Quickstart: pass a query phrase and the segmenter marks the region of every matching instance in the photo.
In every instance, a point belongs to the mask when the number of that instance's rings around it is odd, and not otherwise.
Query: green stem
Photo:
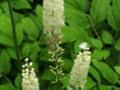
[[[17,43],[16,30],[15,23],[12,10],[12,5],[11,0],[8,0],[8,4],[9,8],[10,17],[12,25],[13,38],[15,47],[16,55],[18,61],[20,61],[19,51]]]
[[[97,37],[98,39],[102,41],[95,28],[94,25],[93,21],[89,15],[87,15],[88,19],[90,20],[91,26],[91,27],[93,31]]]

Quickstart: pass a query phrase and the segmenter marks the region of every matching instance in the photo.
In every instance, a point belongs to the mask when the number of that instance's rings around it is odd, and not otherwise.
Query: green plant
[[[119,11],[120,5],[120,0],[64,0],[65,4],[65,23],[66,25],[62,28],[62,32],[63,36],[61,39],[61,46],[64,50],[64,54],[62,55],[64,64],[63,67],[63,71],[65,74],[65,78],[61,77],[60,83],[54,84],[50,83],[56,78],[50,71],[48,66],[52,63],[47,59],[49,58],[47,44],[47,40],[43,34],[42,13],[42,0],[11,0],[13,13],[14,18],[15,22],[16,35],[17,45],[19,49],[19,59],[17,59],[16,52],[14,46],[15,46],[13,37],[12,28],[7,0],[1,0],[0,3],[0,60],[0,90],[21,90],[21,75],[20,77],[21,66],[24,61],[24,58],[29,57],[32,61],[38,77],[40,82],[41,90],[64,90],[68,86],[69,76],[71,69],[73,65],[73,61],[76,57],[76,56],[79,51],[79,44],[84,41],[90,43],[90,47],[92,52],[92,61],[87,79],[87,82],[85,90],[119,90],[120,88],[119,80],[120,72],[119,68],[120,64],[120,36],[119,38],[120,32],[120,15]]]

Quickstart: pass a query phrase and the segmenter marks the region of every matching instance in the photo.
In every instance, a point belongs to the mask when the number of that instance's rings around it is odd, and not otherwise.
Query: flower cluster
[[[54,36],[51,34],[57,34],[59,36],[58,34],[62,33],[61,32],[61,28],[64,24],[64,1],[62,0],[44,0],[43,5],[44,10],[43,11],[43,21],[44,29],[44,33],[48,35],[48,37]]]
[[[52,82],[55,83],[59,81],[59,77],[60,77],[64,75],[62,68],[63,64],[64,64],[61,56],[63,52],[63,50],[60,46],[56,44],[57,45],[54,45],[51,49],[53,50],[49,50],[49,54],[51,57],[49,60],[55,64],[52,66],[50,66],[50,70],[56,77],[56,79]]]
[[[39,90],[39,86],[38,77],[37,79],[36,74],[33,67],[33,63],[28,61],[30,60],[27,58],[25,59],[25,63],[26,64],[22,65],[22,90]]]
[[[60,45],[61,41],[60,43],[61,36],[62,38],[61,29],[64,24],[64,0],[44,0],[43,5],[43,18],[44,32],[45,34],[48,38],[49,53],[50,57],[50,61],[52,61],[52,65],[50,67],[51,72],[56,76],[55,82],[58,82],[59,80],[59,76],[63,75],[62,67],[63,63],[61,56],[63,54],[63,50],[61,46]]]
[[[80,43],[80,48],[81,50],[77,56],[76,61],[75,59],[74,63],[70,76],[70,82],[69,82],[71,87],[75,89],[76,90],[83,90],[83,89],[85,85],[88,72],[90,66],[91,56],[91,52],[89,51],[89,47],[87,43],[86,42],[81,44]]]

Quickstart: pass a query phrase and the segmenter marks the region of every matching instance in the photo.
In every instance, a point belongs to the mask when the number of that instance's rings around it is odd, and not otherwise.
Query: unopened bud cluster
[[[50,66],[50,70],[56,77],[56,78],[53,82],[53,83],[57,83],[59,81],[59,77],[63,76],[64,75],[62,67],[63,65],[64,64],[61,56],[63,52],[63,50],[60,46],[59,48],[59,45],[54,46],[56,45],[54,45],[51,49],[50,51],[49,49],[49,55],[51,56],[49,60],[52,62],[53,62],[53,66]]]
[[[26,64],[22,65],[22,90],[39,90],[39,86],[38,77],[37,79],[36,74],[33,67],[33,63],[28,61],[30,60],[27,58],[25,59],[25,63]]]
[[[60,43],[61,36],[62,38],[61,29],[64,24],[64,0],[44,0],[43,5],[43,19],[44,31],[45,35],[49,38],[48,39],[49,52],[50,58],[49,58],[51,62],[52,60],[52,65],[50,67],[51,72],[56,76],[55,82],[58,82],[59,80],[59,76],[63,75],[63,71],[62,68],[63,62],[61,56],[63,54],[63,50],[61,46],[60,45],[61,41]]]
[[[80,48],[81,50],[77,56],[76,61],[75,59],[74,63],[70,76],[70,80],[69,85],[70,83],[71,88],[75,88],[72,90],[83,90],[86,82],[86,80],[88,73],[90,65],[91,59],[91,52],[89,51],[89,47],[87,43],[85,42],[81,44],[80,43]]]

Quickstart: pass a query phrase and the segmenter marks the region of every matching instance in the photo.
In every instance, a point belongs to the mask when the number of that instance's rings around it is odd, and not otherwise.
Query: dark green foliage
[[[84,41],[89,42],[91,48],[92,54],[92,60],[91,65],[88,76],[85,90],[120,90],[120,52],[120,0],[65,0],[65,20],[66,24],[62,30],[63,37],[61,40],[62,44],[61,45],[65,50],[63,56],[64,63],[63,70],[64,68],[65,77],[61,77],[61,81],[55,85],[50,82],[56,77],[50,72],[49,67],[51,63],[48,59],[49,58],[47,45],[47,41],[45,35],[43,34],[42,13],[42,0],[12,0],[14,18],[16,27],[17,43],[19,47],[20,61],[16,60],[16,54],[14,46],[12,29],[11,24],[8,6],[7,0],[0,0],[0,90],[21,90],[21,66],[23,63],[24,58],[29,57],[33,61],[36,72],[39,79],[41,90],[66,90],[69,80],[69,76],[71,69],[73,65],[73,62],[76,56],[79,51],[79,44]]]

